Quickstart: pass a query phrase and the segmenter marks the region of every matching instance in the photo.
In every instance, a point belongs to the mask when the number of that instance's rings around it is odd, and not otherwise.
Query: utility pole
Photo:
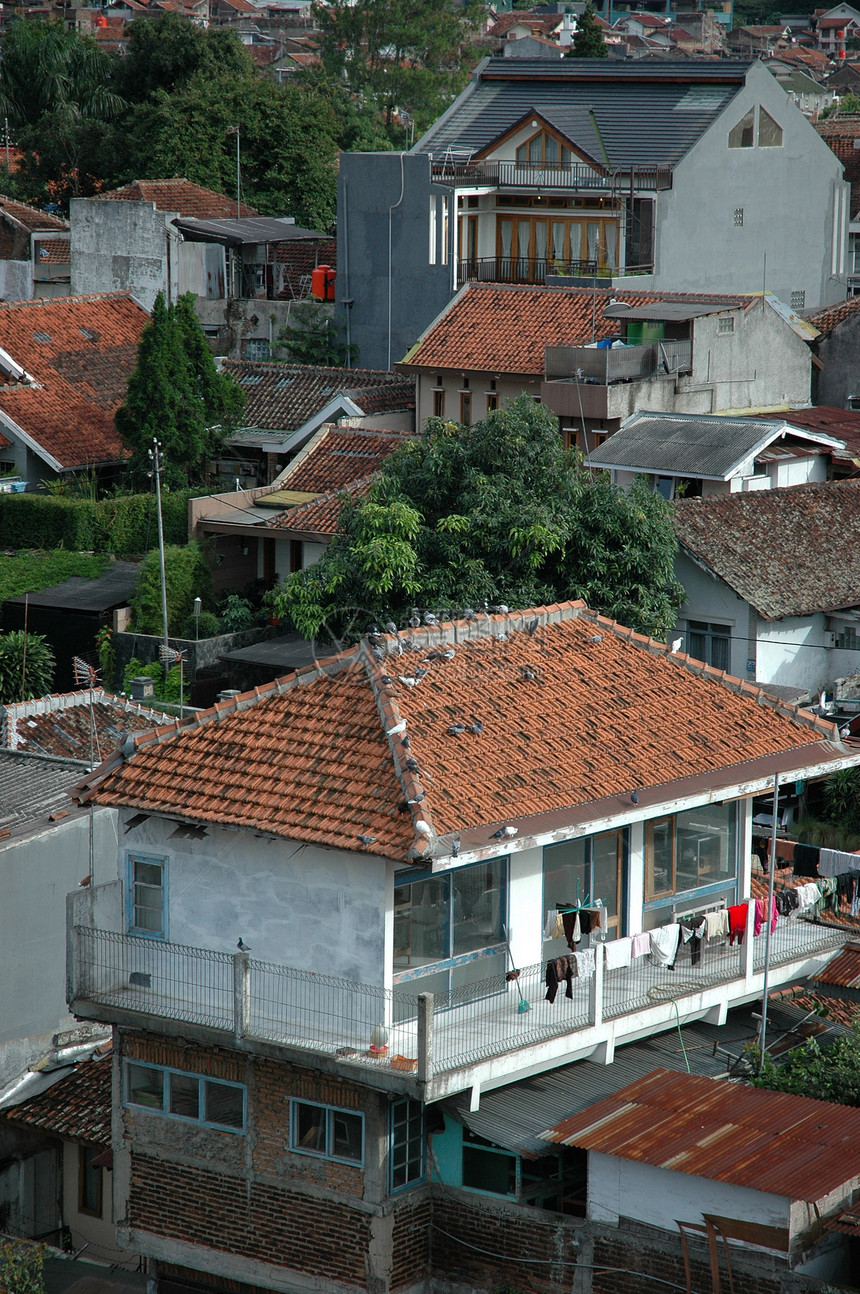
[[[236,125],[227,127],[227,134],[233,134],[236,138],[236,216],[237,220],[241,218],[241,205],[240,201],[241,185],[241,164],[240,141],[240,126]]]
[[[150,476],[155,478],[157,509],[157,518],[159,545],[162,610],[163,645],[166,654],[169,650],[166,586],[164,542],[161,501],[160,482],[163,466],[163,455],[161,443],[153,436],[153,447],[148,452],[151,465]],[[165,673],[170,666],[165,664]]]

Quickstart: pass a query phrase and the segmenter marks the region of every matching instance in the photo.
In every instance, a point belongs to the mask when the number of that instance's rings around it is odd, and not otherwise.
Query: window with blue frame
[[[424,1109],[420,1102],[406,1098],[391,1101],[389,1108],[389,1191],[393,1193],[424,1181],[426,1176],[426,1143]]]
[[[244,1132],[246,1119],[246,1090],[244,1085],[210,1078],[203,1075],[128,1060],[125,1064],[125,1104],[230,1132]]]
[[[364,1153],[364,1119],[362,1114],[335,1107],[295,1099],[291,1101],[290,1118],[290,1148],[299,1153],[362,1166]]]
[[[674,815],[646,822],[644,844],[645,882],[645,907],[651,918],[645,920],[647,929],[667,918],[667,908],[682,910],[684,900],[694,902],[702,897],[729,900],[735,896],[737,883],[738,838],[736,804],[706,805]]]
[[[167,858],[135,853],[128,853],[128,887],[127,898],[128,932],[160,939],[167,939],[167,906],[166,902]]]
[[[508,860],[501,858],[437,875],[427,872],[410,874],[410,879],[395,883],[394,905],[394,983],[412,993],[429,992],[442,993],[505,973],[504,931],[507,921]]]

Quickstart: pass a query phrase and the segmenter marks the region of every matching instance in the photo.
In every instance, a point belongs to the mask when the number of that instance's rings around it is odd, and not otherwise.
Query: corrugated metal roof
[[[554,1148],[539,1136],[544,1129],[590,1107],[659,1067],[681,1073],[686,1071],[687,1060],[694,1075],[724,1079],[735,1061],[740,1059],[746,1046],[756,1040],[758,1023],[749,1004],[731,1011],[722,1027],[697,1021],[682,1027],[683,1049],[676,1029],[619,1048],[611,1065],[582,1060],[482,1094],[478,1111],[469,1110],[471,1093],[461,1093],[442,1105],[473,1132],[506,1149],[529,1156],[542,1156]],[[779,1054],[787,1045],[798,1045],[813,1033],[843,1034],[846,1030],[816,1017],[812,1031],[807,1026],[809,1013],[790,1002],[773,1002],[769,1006],[769,1051]]]
[[[848,988],[860,987],[860,943],[847,943],[816,975],[812,976],[812,982],[816,984],[825,984]]]
[[[753,456],[761,453],[782,436],[798,439],[814,446],[822,442],[842,444],[820,434],[792,429],[785,419],[767,420],[717,415],[669,414],[640,411],[630,416],[616,432],[586,458],[586,465],[595,468],[614,468],[679,476],[691,476],[727,481]]]
[[[321,240],[325,238],[325,234],[300,227],[289,221],[270,217],[211,218],[209,219],[181,218],[175,221],[176,226],[189,238],[235,245],[251,245],[282,241]]]
[[[67,792],[79,781],[82,774],[82,762],[0,749],[0,827],[11,827],[31,822],[55,812],[70,812],[76,807]]]
[[[543,1134],[549,1142],[575,1146],[626,1159],[742,1186],[794,1200],[816,1202],[860,1173],[860,1109],[701,1077],[658,1069],[574,1117],[564,1120]]]
[[[666,321],[682,322],[713,314],[722,313],[739,308],[745,303],[739,299],[719,304],[714,302],[697,304],[674,301],[658,301],[652,305],[640,306],[628,306],[623,301],[608,305],[604,312],[606,318],[623,320]]]
[[[672,166],[686,154],[741,89],[751,62],[746,60],[715,63],[691,60],[651,61],[620,65],[612,61],[582,60],[508,59],[495,57],[482,64],[464,94],[416,145],[414,150],[441,158],[447,149],[475,153],[485,149],[531,111],[537,112],[590,156],[602,160],[606,151],[612,168]]]

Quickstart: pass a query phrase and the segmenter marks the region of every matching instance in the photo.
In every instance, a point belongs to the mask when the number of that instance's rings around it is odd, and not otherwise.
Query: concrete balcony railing
[[[763,935],[738,947],[706,947],[696,967],[682,953],[675,971],[654,965],[646,955],[627,968],[606,971],[603,945],[596,946],[596,972],[589,980],[573,980],[569,998],[562,984],[554,1003],[547,1003],[543,964],[522,968],[515,982],[500,975],[445,994],[410,994],[251,959],[247,954],[222,953],[77,925],[70,928],[70,1008],[79,1016],[116,1023],[184,1031],[253,1050],[310,1053],[340,1067],[356,1067],[369,1085],[418,1091],[431,1100],[486,1081],[515,1077],[519,1069],[545,1068],[596,1053],[611,1061],[615,1045],[667,1029],[679,1021],[706,1017],[718,1023],[730,1006],[762,995],[765,942]],[[769,984],[772,989],[817,969],[845,940],[840,931],[802,919],[783,920],[771,938]],[[371,1033],[380,1024],[388,1030],[388,1052],[383,1057],[370,1052]]]
[[[483,187],[505,189],[565,190],[573,192],[594,191],[609,193],[664,190],[672,187],[672,170],[668,167],[660,167],[610,172],[581,163],[566,165],[559,163],[469,160],[464,157],[441,157],[431,161],[431,180],[454,187]]]
[[[661,375],[673,375],[691,372],[692,365],[692,341],[688,339],[667,341],[658,341],[615,348],[547,346],[545,350],[546,381],[574,381],[605,385],[621,381],[628,381]]]

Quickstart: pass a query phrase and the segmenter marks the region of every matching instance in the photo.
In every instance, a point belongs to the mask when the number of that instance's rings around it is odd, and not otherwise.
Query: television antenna
[[[186,650],[175,649],[167,644],[160,644],[159,649],[159,658],[167,671],[178,663],[180,671],[180,719],[184,718],[184,665],[188,659]]]

